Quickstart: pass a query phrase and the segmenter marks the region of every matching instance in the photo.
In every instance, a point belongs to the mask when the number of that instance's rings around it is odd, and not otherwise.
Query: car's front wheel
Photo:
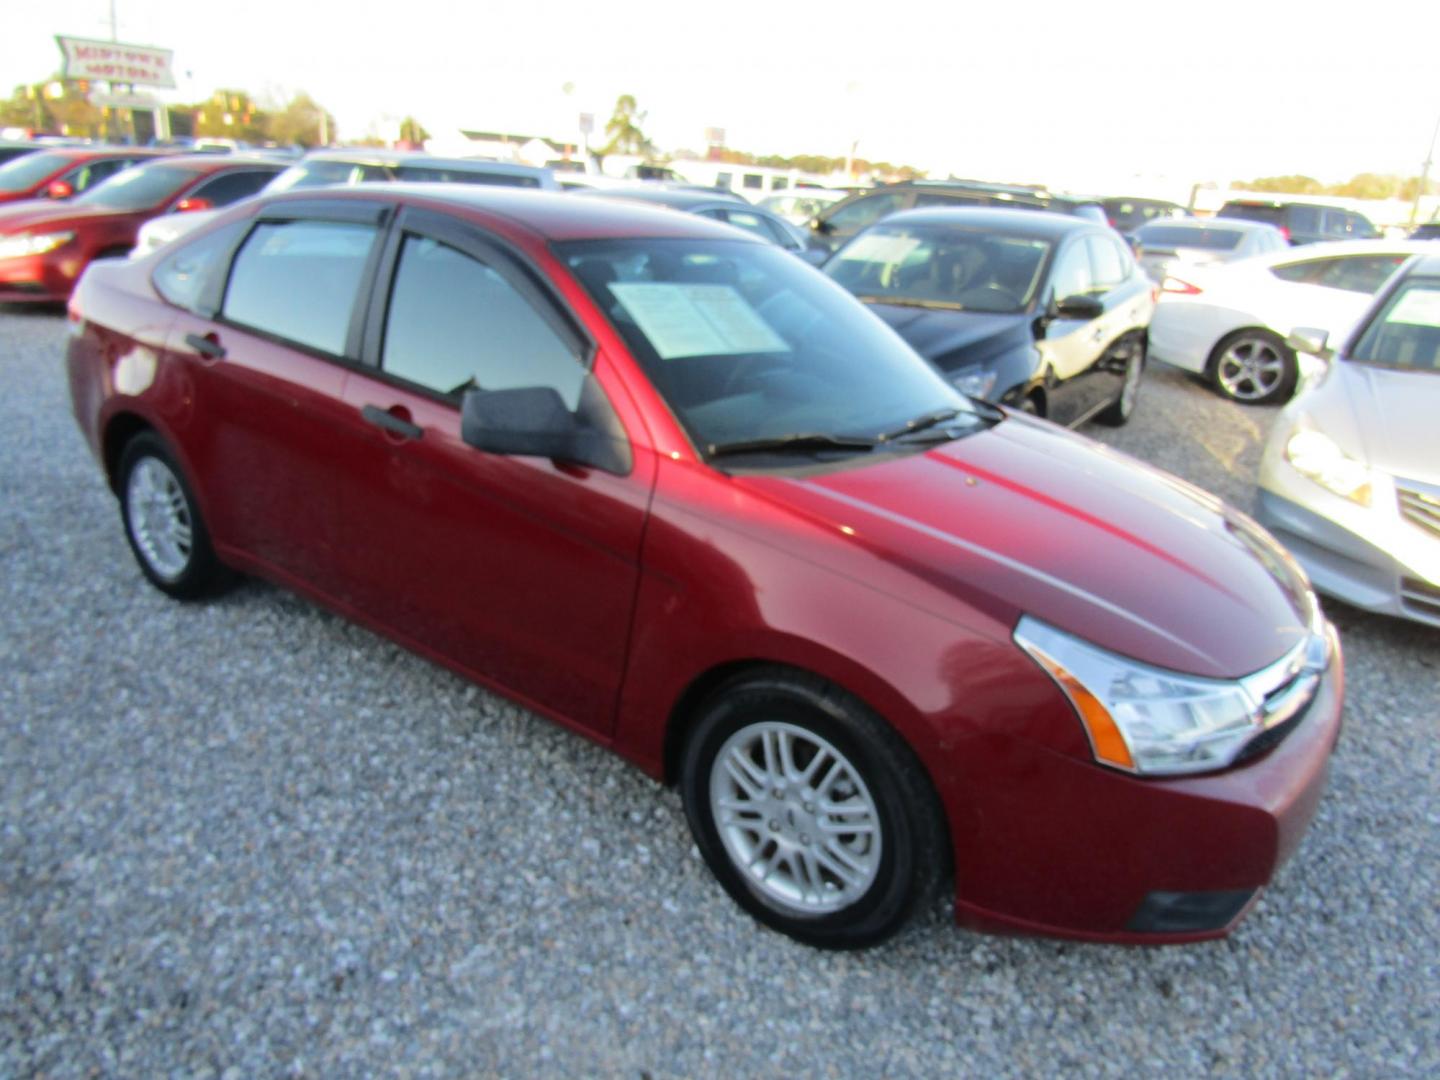
[[[1245,404],[1277,404],[1288,400],[1293,393],[1298,379],[1298,368],[1295,354],[1278,335],[1262,329],[1250,328],[1233,333],[1220,341],[1212,354],[1209,368],[1212,381],[1222,395]]]
[[[197,504],[175,458],[159,437],[146,431],[134,437],[126,446],[119,465],[119,492],[121,512],[127,539],[143,573],[154,585],[171,596],[184,599],[199,597],[219,586],[228,574],[216,558]]]
[[[1119,395],[1095,417],[1098,422],[1107,426],[1120,427],[1127,423],[1133,414],[1139,391],[1145,365],[1146,351],[1142,340],[1134,340],[1131,345],[1125,359],[1125,369]]]
[[[826,948],[857,948],[877,943],[897,931],[933,892],[946,863],[943,820],[927,776],[911,751],[887,725],[856,700],[815,678],[775,669],[730,683],[708,701],[688,741],[682,762],[681,786],[690,826],[707,863],[732,897],[760,921],[806,943]]]

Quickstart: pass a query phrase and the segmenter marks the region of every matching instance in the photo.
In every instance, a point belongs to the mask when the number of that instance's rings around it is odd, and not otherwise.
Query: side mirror
[[[1287,337],[1287,345],[1297,353],[1309,354],[1328,360],[1334,353],[1328,346],[1328,332],[1324,329],[1309,327],[1295,327]]]
[[[54,180],[46,187],[45,194],[47,198],[61,200],[68,199],[76,193],[72,184],[64,180]]]
[[[1054,310],[1057,317],[1065,319],[1088,321],[1098,318],[1104,313],[1103,301],[1095,297],[1083,294],[1076,294],[1060,300],[1056,303]]]
[[[175,207],[176,212],[184,212],[208,210],[213,209],[213,202],[206,197],[195,196],[180,200]]]
[[[822,235],[827,235],[833,232],[833,226],[828,222],[817,217],[811,219],[809,223],[809,228],[813,231]]]
[[[632,466],[631,448],[620,423],[590,375],[586,376],[577,410],[572,414],[554,387],[530,387],[496,390],[472,389],[465,394],[462,403],[462,441],[476,449],[501,455],[532,456],[589,466],[620,475],[628,474]]]

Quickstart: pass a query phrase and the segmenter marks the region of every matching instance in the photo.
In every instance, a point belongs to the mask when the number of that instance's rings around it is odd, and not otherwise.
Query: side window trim
[[[361,363],[371,371],[380,372],[385,327],[406,233],[421,236],[450,247],[487,265],[512,286],[561,340],[586,372],[592,372],[597,346],[561,297],[523,255],[498,239],[471,228],[458,219],[418,207],[401,206],[376,261],[376,272],[365,304],[356,306],[366,309],[358,355]]]
[[[253,217],[222,260],[223,272],[214,274],[208,283],[197,306],[198,313],[224,326],[229,326],[328,360],[354,364],[360,356],[364,329],[382,252],[387,245],[394,208],[392,204],[357,200],[295,200],[269,204]],[[237,255],[260,225],[292,221],[324,221],[375,225],[376,233],[360,276],[342,354],[333,354],[256,327],[234,322],[224,317],[223,306]]]

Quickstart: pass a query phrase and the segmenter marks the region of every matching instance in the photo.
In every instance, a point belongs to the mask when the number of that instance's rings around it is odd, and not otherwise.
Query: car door
[[[573,411],[583,394],[600,394],[597,407],[609,408],[601,381],[589,373],[596,349],[574,318],[526,262],[494,238],[445,215],[408,208],[392,232],[373,299],[366,335],[366,367],[348,374],[343,396],[352,416],[365,421],[366,443],[346,468],[353,485],[346,497],[344,532],[353,538],[347,562],[359,605],[399,635],[477,676],[598,733],[613,725],[637,581],[640,544],[653,475],[648,465],[623,475],[544,459],[483,453],[462,440],[461,407],[468,388],[553,387]]]
[[[1103,314],[1095,319],[1069,318],[1054,314],[1046,321],[1043,338],[1037,343],[1047,370],[1047,416],[1058,423],[1071,425],[1087,411],[1089,399],[1095,395],[1085,378],[1103,352],[1107,331],[1107,317]],[[1054,258],[1047,287],[1042,293],[1049,311],[1053,313],[1059,302],[1073,296],[1101,297],[1105,290],[1096,280],[1084,233],[1070,237],[1062,243]]]
[[[339,533],[340,495],[361,432],[342,396],[347,367],[357,360],[360,338],[359,305],[379,254],[385,206],[352,200],[329,203],[304,201],[273,204],[259,218],[208,234],[162,263],[155,281],[178,281],[183,309],[170,333],[169,352],[187,369],[193,420],[187,437],[200,487],[208,496],[207,516],[218,545],[258,564],[259,569],[344,604],[353,603],[341,557],[355,537]],[[213,271],[206,257],[220,262]]]
[[[913,192],[886,191],[852,197],[817,215],[815,226],[816,235],[831,252],[837,250],[866,227],[888,215],[909,208],[913,199]]]

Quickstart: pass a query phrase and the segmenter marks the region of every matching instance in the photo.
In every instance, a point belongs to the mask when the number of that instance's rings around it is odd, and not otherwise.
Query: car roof
[[[1194,218],[1186,217],[1159,219],[1144,223],[1139,230],[1155,228],[1176,228],[1194,230],[1225,230],[1239,232],[1251,232],[1283,235],[1277,227],[1267,222],[1258,222],[1240,218]]]
[[[895,213],[875,222],[877,226],[895,224],[941,226],[970,229],[986,229],[1011,235],[1053,240],[1081,231],[1100,231],[1100,224],[1083,218],[1029,209],[1010,209],[998,207],[966,207],[948,208],[928,207]]]
[[[77,161],[94,158],[120,156],[151,157],[173,157],[175,151],[165,148],[123,146],[125,145],[104,145],[82,146],[35,144],[35,150],[62,156],[67,159]]]
[[[501,217],[543,241],[561,241],[612,238],[685,238],[739,240],[767,246],[763,240],[719,222],[696,215],[619,198],[579,197],[572,193],[483,185],[406,183],[363,183],[355,186],[293,191],[262,198],[262,202],[367,198],[394,201],[397,196],[409,202],[429,204],[461,212],[471,211]]]
[[[262,155],[234,154],[193,153],[164,155],[160,158],[166,166],[180,166],[198,172],[215,172],[243,168],[270,168],[277,172],[282,171],[290,164],[280,158]]]
[[[1290,263],[1297,263],[1348,255],[1378,255],[1405,256],[1433,253],[1434,241],[1373,239],[1364,240],[1326,241],[1286,247],[1276,251],[1263,253],[1229,265],[1237,272],[1254,268]]]
[[[692,210],[716,206],[732,207],[742,205],[712,192],[667,188],[637,187],[617,189],[596,188],[572,193],[584,197],[597,197],[632,200],[659,204],[682,210]]]
[[[1221,207],[1222,211],[1225,206],[1250,206],[1274,208],[1301,207],[1313,207],[1321,209],[1344,210],[1354,213],[1361,213],[1333,203],[1319,202],[1313,202],[1306,200],[1254,198],[1247,197],[1227,200]]]
[[[440,167],[490,173],[502,172],[517,175],[536,175],[549,171],[541,167],[485,159],[441,157],[418,151],[400,151],[381,148],[356,147],[348,149],[314,151],[292,164],[304,165],[312,161],[333,161],[345,163],[401,166],[410,165]]]

